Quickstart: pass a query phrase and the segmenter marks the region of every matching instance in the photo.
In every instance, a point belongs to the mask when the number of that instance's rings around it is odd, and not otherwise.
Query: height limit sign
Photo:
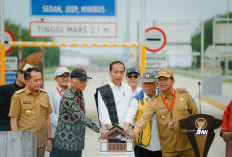
[[[146,41],[145,39],[146,50],[150,51],[154,53],[161,50],[165,45],[166,43],[166,36],[164,32],[164,31],[159,28],[155,27],[152,27],[146,30]]]

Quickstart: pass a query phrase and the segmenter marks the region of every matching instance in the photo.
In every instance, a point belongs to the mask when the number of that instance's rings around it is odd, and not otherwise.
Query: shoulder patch
[[[192,96],[191,96],[193,103],[196,104],[196,103]]]
[[[24,90],[24,88],[15,92],[16,93],[18,94],[23,92]]]
[[[39,89],[42,91],[46,93],[48,92],[44,89]]]

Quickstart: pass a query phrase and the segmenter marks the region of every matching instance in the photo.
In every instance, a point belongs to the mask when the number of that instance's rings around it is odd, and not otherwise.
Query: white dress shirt
[[[109,84],[111,88],[113,93],[116,106],[117,113],[119,124],[120,127],[124,128],[124,124],[125,114],[126,114],[130,104],[132,97],[132,90],[130,86],[124,83],[121,83],[121,86],[117,86],[110,81]],[[99,91],[98,92],[98,103],[99,119],[102,126],[102,127],[106,129],[105,125],[108,124],[112,124],[110,118],[108,110],[105,104]]]
[[[142,89],[141,87],[137,86],[137,87],[133,94],[133,97],[139,93]]]
[[[57,89],[57,88],[54,88],[54,89],[48,92],[49,99],[53,110],[53,113],[50,114],[51,124],[51,137],[54,138],[55,136],[56,129],[58,120],[59,112],[60,101],[62,96],[60,94]],[[58,86],[59,91],[60,91],[62,95],[65,93],[65,89],[64,91],[61,87]]]
[[[145,147],[146,146],[138,145],[139,146],[140,146],[151,151],[156,151],[161,150],[159,137],[158,133],[157,122],[156,115],[155,113],[152,119],[152,124],[151,137],[149,145]],[[125,118],[125,122],[129,122],[129,123],[133,124],[138,110],[139,104],[138,100],[135,98],[132,99],[132,100],[129,108]],[[144,91],[144,97],[149,103],[151,100],[151,99]],[[156,92],[157,94],[157,91]]]

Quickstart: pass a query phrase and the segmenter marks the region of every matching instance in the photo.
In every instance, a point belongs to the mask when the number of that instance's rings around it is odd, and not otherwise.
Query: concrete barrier
[[[37,141],[36,137],[32,132],[28,131],[0,131],[0,157],[36,157],[37,155]]]

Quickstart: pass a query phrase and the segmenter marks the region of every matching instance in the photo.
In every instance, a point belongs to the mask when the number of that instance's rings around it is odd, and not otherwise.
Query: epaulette
[[[156,95],[152,97],[151,101],[152,101],[159,96],[159,93],[157,94]]]
[[[18,94],[24,91],[25,88],[24,88],[22,89],[21,89],[15,92],[16,93]]]
[[[39,88],[41,89],[40,90],[46,93],[48,92],[44,89]]]

